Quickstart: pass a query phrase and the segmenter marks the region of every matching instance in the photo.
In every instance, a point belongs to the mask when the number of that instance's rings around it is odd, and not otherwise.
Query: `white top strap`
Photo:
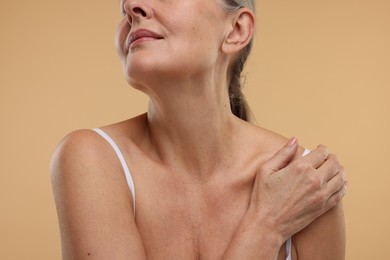
[[[286,253],[287,257],[286,260],[292,260],[291,251],[292,247],[291,240],[291,236],[286,242]]]
[[[113,139],[102,130],[98,128],[91,129],[101,136],[111,145],[120,161],[121,164],[130,190],[133,200],[134,216],[135,214],[135,189],[133,179],[129,170],[126,162],[123,155],[120,150],[116,143],[113,140]]]

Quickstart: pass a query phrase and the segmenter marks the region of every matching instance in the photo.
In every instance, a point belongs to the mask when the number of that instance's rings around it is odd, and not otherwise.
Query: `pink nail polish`
[[[293,146],[297,143],[297,139],[294,137],[293,137],[289,140],[288,144],[289,146]]]

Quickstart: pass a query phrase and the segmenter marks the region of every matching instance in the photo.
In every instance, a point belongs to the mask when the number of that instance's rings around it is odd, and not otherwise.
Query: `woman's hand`
[[[304,228],[318,217],[332,208],[345,196],[347,183],[343,168],[337,160],[336,156],[330,154],[325,146],[321,145],[306,156],[293,159],[297,152],[298,146],[296,139],[293,138],[271,158],[260,167],[255,180],[250,205],[248,210],[247,217],[258,224],[263,231],[265,226],[269,232],[272,232],[283,242],[291,236]]]
[[[222,258],[223,260],[238,259],[277,259],[282,244],[290,237],[304,228],[337,204],[344,196],[346,192],[346,180],[343,168],[339,163],[334,155],[329,154],[325,146],[321,145],[305,157],[297,156],[298,147],[297,140],[293,138],[273,156],[261,166],[257,173],[248,210]]]

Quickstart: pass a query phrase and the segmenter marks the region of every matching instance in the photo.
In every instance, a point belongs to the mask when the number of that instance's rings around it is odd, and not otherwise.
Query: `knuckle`
[[[342,174],[336,174],[331,180],[326,183],[326,185],[332,185],[328,188],[331,189],[333,192],[337,192],[341,190],[346,182],[346,181]]]
[[[334,199],[334,203],[333,207],[335,205],[342,200],[345,195],[346,194],[344,189],[342,190],[336,194],[335,194]]]
[[[327,163],[330,165],[331,169],[335,169],[337,172],[340,171],[341,166],[336,156],[334,155],[330,155],[327,160]]]
[[[313,198],[313,202],[315,206],[316,207],[320,209],[321,208],[327,207],[326,206],[326,201],[325,196],[321,193],[317,193]]]
[[[329,153],[329,157],[333,159],[337,160],[337,158],[338,158],[336,154],[332,153]]]
[[[338,190],[342,189],[345,182],[342,177],[338,177],[336,180],[336,189]]]
[[[345,169],[341,164],[340,169],[340,174],[342,177],[345,182],[347,180],[345,170]]]
[[[327,158],[329,154],[328,147],[325,145],[321,144],[318,146],[318,150],[320,151],[321,156],[324,156],[322,157]]]
[[[339,167],[340,165],[340,163],[337,156],[333,154],[331,154],[330,153],[329,158],[330,156],[334,164],[338,165]]]
[[[322,149],[327,149],[327,146],[323,144],[319,144],[318,147],[318,149],[324,150]]]
[[[295,168],[297,171],[298,172],[302,173],[307,172],[310,168],[310,164],[305,161],[297,161],[299,162],[295,163]]]
[[[333,208],[340,200],[338,196],[339,195],[335,195],[330,199],[329,199],[326,206],[327,210]]]
[[[344,190],[343,191],[337,194],[336,197],[336,203],[340,202],[344,197],[346,193]]]
[[[328,204],[329,204],[328,207],[331,208],[335,206],[343,199],[346,194],[346,189],[344,186],[343,188],[331,197],[331,199],[329,199]]]
[[[316,175],[311,175],[309,179],[309,186],[310,190],[316,191],[317,190],[321,189],[322,183],[321,184],[321,179]]]
[[[342,178],[344,182],[345,183],[349,182],[348,181],[347,177],[344,171],[343,170],[341,176],[342,174]]]
[[[331,190],[334,192],[339,192],[346,188],[347,182],[345,178],[342,174],[339,174],[332,178],[333,185],[332,183]]]

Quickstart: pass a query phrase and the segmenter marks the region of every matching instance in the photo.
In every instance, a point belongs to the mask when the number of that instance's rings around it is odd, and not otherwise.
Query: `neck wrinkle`
[[[193,174],[199,177],[206,177],[214,172],[222,165],[226,165],[226,160],[231,160],[231,156],[234,146],[232,145],[233,139],[237,132],[239,119],[234,116],[230,110],[228,95],[209,95],[185,96],[178,93],[175,98],[171,97],[167,102],[162,102],[161,98],[156,103],[152,98],[150,102],[147,117],[147,124],[149,136],[151,142],[155,148],[156,152],[163,164],[173,168]]]

